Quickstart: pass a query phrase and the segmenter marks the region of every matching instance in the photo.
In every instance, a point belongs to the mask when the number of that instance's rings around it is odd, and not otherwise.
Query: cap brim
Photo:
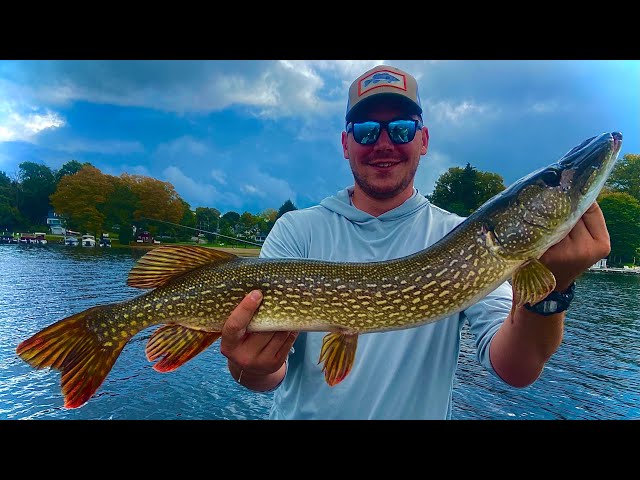
[[[373,95],[358,102],[347,114],[345,118],[347,123],[353,120],[353,118],[358,116],[363,111],[376,103],[383,101],[390,100],[396,101],[402,108],[407,108],[407,113],[422,115],[422,108],[409,98],[403,95],[390,92],[386,92]]]

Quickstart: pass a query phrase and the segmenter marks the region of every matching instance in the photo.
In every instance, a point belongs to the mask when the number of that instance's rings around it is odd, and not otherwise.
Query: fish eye
[[[541,177],[544,182],[549,186],[554,187],[558,186],[560,183],[560,171],[553,169],[548,169],[542,173]]]

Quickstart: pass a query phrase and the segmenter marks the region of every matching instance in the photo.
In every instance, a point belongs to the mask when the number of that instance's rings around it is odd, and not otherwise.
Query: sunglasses
[[[375,144],[379,137],[383,126],[385,128],[389,137],[394,144],[403,144],[411,142],[414,138],[417,130],[423,129],[423,125],[420,120],[408,119],[401,119],[386,122],[382,121],[348,122],[346,132],[348,133],[353,132],[354,141],[362,145],[371,145]]]

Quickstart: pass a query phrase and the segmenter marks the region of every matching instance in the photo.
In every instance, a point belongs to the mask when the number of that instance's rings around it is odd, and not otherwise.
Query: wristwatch
[[[575,287],[575,282],[572,282],[570,286],[563,292],[552,291],[548,296],[539,302],[533,305],[528,303],[524,304],[524,307],[529,310],[541,315],[547,316],[562,312],[568,308],[574,297]]]

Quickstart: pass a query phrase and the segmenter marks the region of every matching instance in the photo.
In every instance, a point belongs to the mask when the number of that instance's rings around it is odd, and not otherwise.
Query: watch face
[[[574,297],[575,283],[573,283],[566,291],[561,293],[554,291],[549,294],[546,298],[532,306],[528,304],[525,304],[525,308],[536,313],[543,315],[550,315],[566,311]]]
[[[557,301],[551,300],[546,301],[542,302],[541,307],[542,305],[542,311],[545,313],[557,313],[558,309],[557,311],[559,305]]]

